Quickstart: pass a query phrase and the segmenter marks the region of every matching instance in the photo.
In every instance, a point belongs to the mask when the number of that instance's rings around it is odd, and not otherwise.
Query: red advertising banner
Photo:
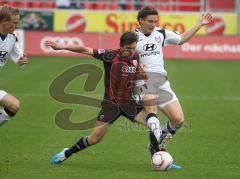
[[[25,52],[27,55],[34,56],[82,56],[77,53],[75,53],[67,51],[62,51],[64,50],[58,51],[53,50],[50,48],[45,46],[44,43],[47,40],[52,40],[56,42],[61,44],[72,45],[82,45],[89,46],[93,48],[98,48],[99,39],[99,35],[97,34],[93,34],[89,33],[85,34],[73,33],[61,33],[47,32],[43,32],[25,31]]]
[[[83,56],[76,53],[65,51],[55,51],[49,48],[44,45],[44,41],[48,40],[52,40],[57,42],[61,44],[74,45],[83,45],[88,46],[94,48],[104,48],[117,49],[119,46],[119,34],[113,34],[91,33],[65,33],[43,32],[33,32],[25,31],[25,54],[32,56]],[[181,46],[168,46],[164,47],[164,57],[170,59],[174,59],[207,60],[240,60],[240,37],[236,36],[220,36],[202,37],[197,36]]]
[[[176,56],[172,58],[189,59],[193,59],[216,60],[240,60],[240,37],[234,36],[230,37],[224,36],[217,36],[209,37],[203,36],[205,37],[195,37],[188,42],[179,47],[178,47]]]

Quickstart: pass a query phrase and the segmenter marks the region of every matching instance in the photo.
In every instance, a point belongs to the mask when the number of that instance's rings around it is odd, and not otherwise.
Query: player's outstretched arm
[[[44,42],[46,46],[50,47],[55,50],[66,50],[79,53],[89,55],[93,55],[93,49],[85,46],[68,46],[57,44],[56,42],[52,41],[46,41]]]
[[[28,63],[28,59],[26,55],[23,55],[23,56],[19,58],[18,63],[20,66],[24,65]]]
[[[212,17],[211,13],[206,13],[202,15],[199,19],[196,25],[189,30],[181,34],[181,40],[179,44],[180,45],[184,44],[186,42],[194,36],[198,31],[199,30],[205,25],[206,25],[211,22],[212,18]]]

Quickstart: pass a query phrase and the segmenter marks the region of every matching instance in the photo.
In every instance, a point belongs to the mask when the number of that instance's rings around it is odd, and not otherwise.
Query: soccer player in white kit
[[[18,26],[20,18],[19,11],[18,9],[7,5],[2,5],[4,6],[0,6],[0,70],[3,68],[8,58],[9,58],[14,62],[19,65],[25,65],[27,62],[27,58],[19,47],[17,38],[13,33],[14,31]],[[0,126],[2,125],[15,115],[19,109],[20,105],[20,102],[16,98],[5,91],[0,89]]]
[[[143,101],[144,107],[145,112],[148,114],[146,118],[147,124],[150,129],[150,138],[151,144],[149,145],[149,149],[152,154],[160,150],[165,150],[164,145],[176,132],[184,123],[184,115],[180,104],[173,90],[171,89],[170,84],[167,78],[167,72],[164,67],[163,54],[163,47],[169,44],[180,45],[186,42],[194,36],[197,32],[202,27],[210,22],[213,16],[209,13],[203,14],[199,19],[197,23],[189,30],[181,34],[156,27],[157,23],[159,19],[158,12],[156,9],[149,7],[145,7],[141,10],[140,10],[137,17],[140,27],[135,30],[138,36],[137,50],[139,54],[140,58],[140,62],[145,65],[145,70],[148,76],[148,80],[144,86],[144,82],[139,82],[141,94],[140,97]],[[157,108],[160,108],[163,112],[168,118],[169,122],[161,128],[160,123],[157,117]],[[144,101],[149,101],[145,103]],[[153,145],[157,143],[157,145]]]

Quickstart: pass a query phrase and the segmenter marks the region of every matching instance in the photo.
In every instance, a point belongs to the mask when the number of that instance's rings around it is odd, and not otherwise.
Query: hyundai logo
[[[158,47],[154,44],[147,44],[143,46],[143,50],[146,51],[152,51],[156,49]]]

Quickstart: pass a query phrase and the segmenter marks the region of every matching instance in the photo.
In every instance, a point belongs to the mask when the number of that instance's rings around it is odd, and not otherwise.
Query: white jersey
[[[23,56],[23,53],[19,46],[17,38],[14,34],[9,34],[6,36],[4,36],[0,34],[0,69],[3,68],[8,58],[10,58],[14,63],[18,64],[18,62],[19,58]]]
[[[146,36],[138,29],[135,30],[137,35],[138,35],[137,50],[139,54],[140,60],[141,63],[145,65],[145,71],[148,72],[160,73],[166,76],[167,74],[166,70],[164,69],[163,52],[163,47],[168,44],[179,44],[181,37],[180,35],[174,32],[163,29],[156,27],[155,28],[152,33],[148,36]]]

